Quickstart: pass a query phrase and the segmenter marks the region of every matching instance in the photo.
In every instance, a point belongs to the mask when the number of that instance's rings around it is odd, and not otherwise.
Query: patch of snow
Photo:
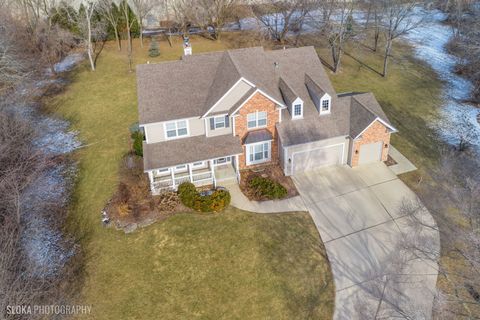
[[[420,8],[416,8],[416,16],[429,15],[430,19],[420,27],[409,32],[404,38],[415,47],[415,56],[429,65],[445,83],[443,91],[443,104],[440,110],[440,117],[432,122],[432,127],[448,142],[452,144],[457,144],[462,130],[465,130],[465,121],[469,122],[469,127],[477,132],[477,135],[470,136],[480,138],[480,126],[476,120],[479,110],[470,104],[462,102],[468,99],[473,88],[473,84],[468,80],[458,75],[454,72],[455,66],[459,61],[457,57],[448,53],[446,49],[447,44],[454,33],[454,28],[443,23],[446,18],[446,14],[438,10],[427,11]],[[470,143],[479,149],[480,145],[480,141],[471,139]]]
[[[29,259],[32,263],[31,273],[36,276],[47,277],[55,275],[75,253],[73,249],[66,249],[66,240],[59,229],[51,226],[58,225],[49,214],[49,205],[66,207],[69,196],[69,187],[71,183],[71,178],[75,173],[76,167],[71,165],[61,164],[46,169],[22,194],[22,210],[23,214],[22,218],[26,221],[22,236],[23,245]]]
[[[75,53],[67,56],[62,60],[54,65],[54,70],[56,73],[60,73],[64,72],[69,71],[76,65],[81,61],[84,59],[83,54],[79,53]]]

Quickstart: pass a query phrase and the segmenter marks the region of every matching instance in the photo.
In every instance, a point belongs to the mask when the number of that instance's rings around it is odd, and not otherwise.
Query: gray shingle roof
[[[224,135],[215,137],[197,136],[149,144],[143,143],[144,161],[144,170],[149,170],[162,168],[199,161],[228,156],[242,153],[243,149],[239,138],[231,135]]]
[[[287,146],[304,143],[341,136],[349,136],[354,138],[366,128],[378,117],[391,126],[391,124],[372,93],[350,93],[348,94],[341,94],[337,96],[335,104],[332,104],[331,114],[319,116],[317,112],[315,117],[309,116],[304,116],[304,119],[296,120],[291,120],[288,111],[283,110],[282,117],[291,121],[283,121],[276,126],[281,139],[283,146]]]
[[[299,97],[283,78],[284,77],[280,77],[279,82],[279,88],[283,97],[283,98],[287,105],[291,105],[296,98]]]
[[[243,144],[248,144],[265,141],[269,141],[273,139],[272,134],[266,129],[262,129],[253,131],[247,133],[243,140]]]

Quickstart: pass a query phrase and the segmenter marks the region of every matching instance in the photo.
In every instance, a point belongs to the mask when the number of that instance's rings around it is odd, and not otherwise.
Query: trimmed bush
[[[143,157],[143,144],[144,136],[142,132],[140,131],[134,131],[131,136],[133,140],[133,149],[135,154],[141,157]]]
[[[211,194],[207,195],[202,195],[198,192],[193,184],[189,182],[186,182],[179,185],[178,192],[180,199],[184,205],[188,207],[197,211],[206,212],[217,212],[221,211],[225,208],[230,204],[231,196],[227,190],[220,189],[214,190]]]
[[[199,195],[197,191],[195,186],[192,183],[188,182],[183,182],[185,183],[180,184],[177,191],[179,195],[181,202],[186,206],[192,209],[195,203],[196,199]]]
[[[287,194],[287,190],[285,187],[273,180],[259,176],[253,176],[248,182],[248,186],[257,196],[262,197],[269,199],[279,199],[284,198]]]

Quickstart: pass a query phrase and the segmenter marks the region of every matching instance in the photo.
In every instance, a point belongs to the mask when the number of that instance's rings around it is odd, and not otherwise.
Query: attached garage
[[[308,150],[296,152],[292,154],[291,160],[292,164],[292,174],[295,174],[307,171],[326,166],[342,164],[344,160],[343,158],[345,145],[344,143],[340,144]]]
[[[359,161],[359,165],[367,164],[369,163],[381,161],[382,155],[382,150],[383,142],[381,141],[379,142],[378,142],[366,144],[361,145],[360,150]]]

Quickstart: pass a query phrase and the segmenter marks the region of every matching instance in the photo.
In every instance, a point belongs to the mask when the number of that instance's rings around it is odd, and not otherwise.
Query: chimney
[[[192,48],[190,43],[189,38],[188,36],[183,36],[183,42],[184,56],[192,55]]]

